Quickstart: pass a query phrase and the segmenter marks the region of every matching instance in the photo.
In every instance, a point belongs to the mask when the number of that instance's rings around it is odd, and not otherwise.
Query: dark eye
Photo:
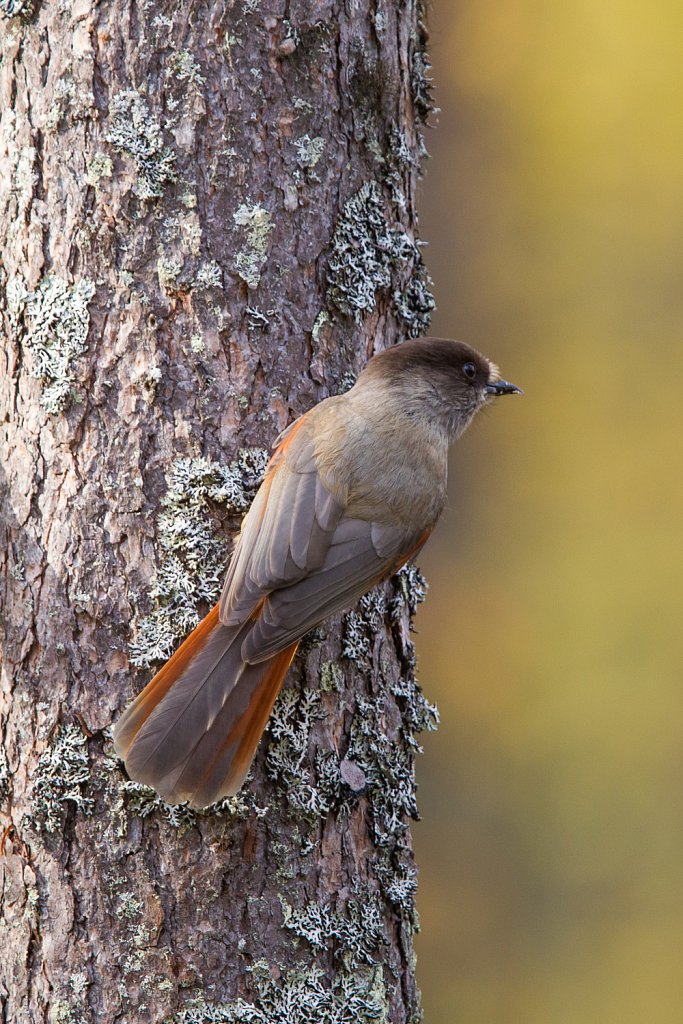
[[[477,373],[477,368],[474,362],[468,362],[462,365],[462,370],[463,374],[469,381],[473,381],[476,377]]]

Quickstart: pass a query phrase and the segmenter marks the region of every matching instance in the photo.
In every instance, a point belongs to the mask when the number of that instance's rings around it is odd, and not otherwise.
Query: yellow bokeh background
[[[522,0],[502,5],[483,0],[435,0],[430,16],[439,126],[427,138],[432,156],[421,192],[421,227],[438,303],[433,333],[465,339],[496,360],[505,376],[526,388],[524,398],[504,398],[467,433],[452,454],[449,510],[420,560],[432,587],[418,618],[420,677],[428,695],[439,703],[443,723],[418,764],[422,821],[416,828],[422,926],[417,961],[427,1024],[681,1024],[683,1015],[683,8],[671,1],[561,4]]]

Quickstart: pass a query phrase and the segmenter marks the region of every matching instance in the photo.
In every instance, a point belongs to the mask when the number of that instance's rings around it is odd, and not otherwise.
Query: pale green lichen
[[[144,968],[148,950],[139,948],[134,950],[127,955],[121,964],[122,970],[124,974],[140,974]]]
[[[310,102],[301,97],[296,97],[293,101],[293,105],[294,109],[303,111],[308,114],[313,113],[314,107]]]
[[[167,67],[167,74],[172,76],[181,81],[188,81],[197,85],[201,85],[205,83],[206,79],[201,73],[201,67],[192,53],[188,50],[181,50],[174,53],[169,57]]]
[[[91,983],[87,975],[84,971],[72,973],[69,979],[69,984],[75,996],[84,996],[88,988]]]
[[[330,792],[330,787],[316,785],[307,763],[310,732],[314,722],[325,717],[319,691],[307,688],[300,690],[289,688],[282,691],[274,707],[269,724],[271,738],[266,759],[266,771],[269,778],[280,785],[291,807],[310,819],[325,816],[334,804],[334,794]]]
[[[314,627],[303,636],[299,644],[297,651],[297,659],[304,658],[313,650],[321,646],[327,636],[327,632],[324,623]]]
[[[364,774],[366,782],[365,795],[369,803],[371,831],[375,846],[390,847],[406,834],[407,826],[406,818],[417,818],[416,786],[412,751],[388,738],[384,727],[385,701],[383,697],[367,699],[359,696],[356,702],[356,713],[351,725],[351,735],[347,757]]]
[[[62,829],[66,804],[72,804],[80,814],[88,815],[92,813],[94,803],[93,799],[85,796],[84,791],[90,780],[90,769],[86,737],[76,725],[60,726],[52,744],[41,755],[32,776],[31,811],[25,815],[23,823],[39,832],[54,834]]]
[[[141,914],[144,904],[129,893],[118,893],[118,902],[114,911],[117,917],[121,919],[135,919]]]
[[[358,667],[363,668],[367,667],[372,648],[371,644],[372,638],[370,632],[365,626],[363,616],[355,610],[345,614],[343,621],[343,631],[342,652],[343,656],[354,662]]]
[[[247,306],[246,309],[248,329],[253,330],[260,329],[258,330],[266,331],[270,325],[270,318],[276,315],[277,311],[272,309],[265,312],[257,306]]]
[[[244,228],[246,233],[248,248],[236,254],[235,259],[235,269],[251,289],[256,289],[260,280],[261,270],[267,258],[269,237],[274,225],[270,213],[258,204],[251,205],[242,204],[233,215],[235,224]]]
[[[318,344],[320,337],[320,332],[326,323],[330,323],[331,319],[327,311],[321,310],[318,314],[312,328],[312,340],[314,344]]]
[[[91,90],[77,85],[69,75],[63,75],[55,84],[52,95],[52,102],[45,119],[45,130],[49,132],[56,131],[59,127],[63,120],[71,123],[86,119],[91,113],[94,103],[94,96]]]
[[[387,609],[386,595],[382,588],[378,587],[362,597],[356,609],[346,614],[343,620],[342,647],[342,655],[352,661],[360,668],[366,668],[372,649],[372,642],[382,625]]]
[[[286,886],[296,877],[297,871],[297,864],[294,846],[290,839],[286,842],[280,842],[276,841],[270,844],[270,849],[275,860],[276,864],[276,875],[278,882],[282,885]]]
[[[25,568],[24,562],[18,562],[10,566],[8,573],[9,577],[21,583],[26,583]]]
[[[408,746],[419,752],[423,749],[416,738],[420,732],[435,731],[439,723],[439,714],[437,706],[429,701],[424,695],[422,689],[417,682],[411,669],[402,675],[390,687],[392,694],[400,700],[402,714],[404,737]]]
[[[113,170],[113,163],[110,157],[102,154],[97,154],[88,162],[87,166],[86,181],[90,186],[97,187],[102,177],[112,178]]]
[[[168,184],[176,180],[175,156],[170,149],[164,146],[161,129],[154,119],[144,98],[134,90],[125,90],[115,95],[111,102],[110,111],[112,122],[107,138],[117,151],[131,157],[136,167],[137,181],[134,190],[141,199],[161,198]]]
[[[81,1007],[72,1004],[66,1000],[62,999],[55,999],[49,1007],[49,1024],[85,1024],[85,1019],[82,1014]]]
[[[416,161],[409,141],[404,131],[395,126],[390,127],[388,138],[389,153],[391,157],[391,161],[394,165],[398,164],[404,168],[408,168],[414,166]]]
[[[161,29],[165,34],[171,31],[174,27],[174,23],[171,17],[161,14],[156,14],[152,21],[153,27]]]
[[[121,820],[116,834],[125,835],[128,815],[145,818],[156,815],[173,827],[178,829],[181,834],[197,824],[203,818],[221,815],[234,819],[242,819],[253,816],[262,818],[267,812],[267,808],[259,806],[249,792],[242,792],[232,797],[223,799],[203,809],[195,809],[186,804],[171,804],[166,802],[151,788],[131,780],[121,778],[119,787],[121,798],[114,812]],[[111,772],[120,773],[122,762],[114,758],[107,758]]]
[[[344,675],[341,669],[337,663],[332,661],[326,661],[321,664],[319,685],[322,692],[341,692],[344,686]]]
[[[415,904],[418,884],[417,871],[412,861],[412,851],[407,847],[403,847],[399,844],[395,850],[391,852],[384,850],[381,857],[374,862],[374,872],[381,885],[383,896],[401,916],[406,919],[413,931],[419,931],[419,919]]]
[[[386,943],[383,916],[383,903],[379,893],[370,889],[368,885],[357,885],[354,890],[352,896],[345,900],[337,900],[335,906],[312,902],[299,910],[294,910],[284,898],[280,896],[284,926],[299,938],[304,939],[316,950],[331,949],[349,970],[357,968],[362,964],[373,965],[377,963],[377,950]]]
[[[391,294],[394,313],[405,328],[407,336],[416,337],[424,333],[429,325],[434,302],[428,287],[429,281],[418,247],[403,228],[390,226],[380,187],[375,180],[366,183],[345,204],[333,235],[328,265],[327,301],[340,312],[360,323],[364,315],[374,310],[379,294]],[[407,271],[410,276],[406,286],[392,287],[394,273],[404,278]]]
[[[343,971],[331,984],[326,980],[324,972],[316,966],[303,966],[291,969],[278,966],[276,981],[269,964],[261,959],[248,969],[252,974],[257,995],[252,1001],[240,997],[231,1003],[213,1004],[200,1001],[181,1010],[170,1019],[166,1024],[389,1024],[389,1009],[382,967],[365,967],[352,971]]]
[[[159,283],[161,288],[166,291],[173,290],[177,279],[182,269],[182,264],[177,260],[163,254],[158,258],[156,267]]]
[[[421,749],[416,737],[420,731],[435,729],[438,722],[438,711],[424,697],[414,675],[415,658],[412,642],[401,626],[406,612],[413,613],[425,590],[424,579],[414,567],[408,565],[398,576],[393,598],[387,603],[383,590],[377,589],[364,597],[355,610],[344,617],[342,653],[364,673],[368,673],[375,650],[375,640],[388,614],[394,624],[402,665],[400,676],[389,671],[388,691],[395,697],[401,712],[398,743],[388,735],[385,725],[387,693],[367,698],[359,695],[356,700],[356,711],[351,724],[349,746],[341,768],[345,806],[350,810],[361,792],[368,802],[373,840],[377,846],[394,851],[402,842],[407,829],[406,819],[417,815],[414,753]]]
[[[214,260],[202,264],[197,273],[195,279],[195,283],[197,287],[209,289],[210,288],[222,288],[222,273],[219,264]]]
[[[333,235],[327,275],[327,300],[342,313],[360,322],[363,314],[375,308],[377,290],[390,288],[391,282],[392,247],[394,243],[384,216],[384,205],[378,184],[373,181],[364,184],[345,204]]]
[[[422,750],[416,736],[422,731],[433,731],[438,727],[439,715],[437,707],[426,699],[415,677],[415,653],[414,646],[407,633],[399,629],[398,636],[400,643],[403,668],[401,675],[390,684],[390,689],[401,705],[403,734],[407,745],[418,751]],[[409,619],[414,616],[418,606],[426,598],[427,582],[415,565],[409,562],[393,578],[395,589],[389,608],[390,620],[398,626],[407,613]]]
[[[219,534],[211,512],[211,503],[215,502],[234,515],[243,514],[248,508],[265,471],[268,455],[263,449],[243,449],[236,460],[227,465],[203,458],[180,458],[171,469],[168,488],[157,523],[161,555],[155,579],[149,592],[155,607],[151,614],[140,620],[131,647],[131,660],[134,665],[146,666],[169,657],[178,640],[199,623],[197,608],[200,603],[213,604],[219,596],[227,559],[227,541]]]
[[[326,144],[324,138],[319,136],[312,138],[307,134],[293,142],[297,151],[297,161],[301,167],[310,169],[316,166],[322,156]]]
[[[368,799],[374,841],[380,846],[393,849],[407,830],[406,818],[417,815],[413,758],[420,745],[415,737],[420,731],[434,729],[438,721],[437,709],[425,699],[414,677],[414,649],[402,622],[406,610],[412,615],[426,590],[426,583],[415,566],[406,566],[394,579],[395,589],[389,602],[384,588],[376,588],[361,599],[356,609],[343,617],[342,654],[366,674],[370,669],[377,639],[387,619],[396,627],[403,670],[398,676],[390,671],[386,692],[372,699],[358,698],[351,728],[351,742],[342,760],[335,751],[311,750],[311,733],[316,721],[325,715],[322,695],[344,685],[340,668],[330,661],[322,664],[319,689],[285,689],[276,703],[270,723],[271,741],[266,758],[266,771],[272,780],[278,783],[291,808],[310,825],[336,808],[346,815],[363,795]],[[400,744],[387,737],[383,718],[389,693],[396,699],[401,711]]]
[[[14,279],[8,287],[7,296],[10,319],[17,327],[23,318],[24,345],[33,358],[30,376],[42,382],[41,404],[51,413],[61,412],[76,395],[75,360],[84,352],[90,321],[88,305],[95,292],[95,284],[86,278],[71,286],[55,274],[42,280],[34,292],[29,293],[21,281]]]
[[[41,900],[39,891],[34,885],[28,885],[26,889],[26,905],[24,913],[24,918],[30,923],[33,928],[37,927],[40,911]]]
[[[391,614],[394,619],[401,614],[403,607],[407,608],[410,618],[414,616],[419,605],[425,600],[428,589],[427,580],[414,563],[406,563],[394,576],[392,580],[396,587],[397,591],[390,605]]]
[[[170,230],[168,236],[169,241],[173,238],[177,238],[185,249],[194,256],[198,257],[201,251],[202,235],[201,224],[198,213],[190,207],[187,212],[174,218],[169,218],[164,221],[164,227]]]
[[[422,259],[420,252],[416,249],[411,276],[404,287],[395,290],[393,295],[394,305],[394,311],[400,323],[404,325],[408,337],[413,338],[426,334],[431,322],[431,315],[437,305],[431,290],[432,280]]]
[[[5,303],[10,323],[15,330],[20,326],[21,320],[27,301],[31,294],[27,289],[23,280],[17,276],[13,276],[8,281],[5,288]],[[3,268],[0,265],[0,274]]]

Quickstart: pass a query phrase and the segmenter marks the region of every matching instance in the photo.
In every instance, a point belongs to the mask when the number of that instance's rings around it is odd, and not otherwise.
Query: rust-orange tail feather
[[[153,787],[164,799],[173,802],[188,801],[195,806],[202,807],[238,791],[245,778],[283,680],[299,642],[267,660],[253,665],[242,661],[241,649],[244,636],[254,623],[250,621],[238,627],[226,627],[219,622],[217,605],[196,628],[129,707],[114,728],[114,744],[132,779]]]

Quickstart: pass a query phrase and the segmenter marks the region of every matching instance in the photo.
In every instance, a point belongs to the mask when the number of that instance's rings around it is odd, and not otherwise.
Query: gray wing
[[[245,519],[228,571],[219,606],[220,621],[225,625],[237,626],[253,615],[262,599],[274,589],[299,580],[322,565],[343,512],[344,502],[342,495],[335,496],[322,482],[316,469],[314,445],[304,415],[287,429],[269,465],[266,476]]]
[[[249,664],[263,661],[286,648],[323,619],[355,603],[370,588],[397,569],[420,548],[427,535],[344,516],[345,494],[335,494],[323,483],[317,471],[314,445],[307,421],[309,413],[289,427],[269,466],[268,473],[245,520],[224,585],[219,612],[222,624],[236,627],[252,617],[255,623],[242,642],[242,656]]]
[[[405,563],[422,545],[427,536],[408,533],[403,529],[383,526],[358,519],[342,519],[335,532],[322,565],[311,573],[287,586],[275,589],[267,596],[252,629],[243,641],[242,656],[246,662],[253,663],[267,659],[288,646],[324,619],[345,608],[353,606],[362,595]]]

